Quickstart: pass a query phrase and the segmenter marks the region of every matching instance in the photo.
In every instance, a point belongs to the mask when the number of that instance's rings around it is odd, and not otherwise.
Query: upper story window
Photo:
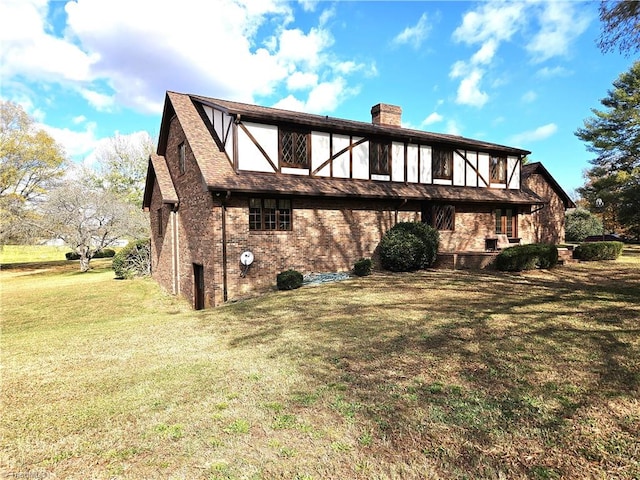
[[[310,162],[309,131],[301,131],[279,128],[279,142],[280,162],[281,166],[297,168],[309,168]]]
[[[433,179],[452,180],[453,160],[453,150],[437,148],[432,148],[432,159]]]
[[[507,161],[506,157],[492,156],[490,160],[490,179],[491,183],[495,183],[506,184],[507,178]]]
[[[370,141],[369,158],[370,174],[385,175],[389,175],[390,173],[391,142]]]
[[[292,212],[290,199],[258,198],[251,198],[249,204],[249,230],[284,231],[291,230],[291,220]]]
[[[181,142],[178,147],[179,161],[179,170],[180,174],[184,174],[186,170],[186,151],[185,142]]]

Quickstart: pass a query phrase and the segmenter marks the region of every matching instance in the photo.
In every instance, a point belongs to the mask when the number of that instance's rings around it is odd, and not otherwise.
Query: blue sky
[[[103,0],[50,1],[42,0],[3,0],[0,4],[0,98],[20,103],[63,147],[72,161],[91,163],[94,151],[108,138],[116,135],[136,136],[145,131],[156,138],[166,89],[369,122],[371,106],[381,102],[402,106],[404,127],[449,133],[531,150],[531,160],[542,162],[569,194],[584,183],[583,173],[592,155],[574,134],[620,74],[629,69],[634,59],[617,54],[602,54],[595,45],[599,35],[598,2],[568,1],[369,1],[183,0],[177,1]]]

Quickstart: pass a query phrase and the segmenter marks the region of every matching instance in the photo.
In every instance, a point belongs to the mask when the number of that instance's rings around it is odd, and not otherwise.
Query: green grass
[[[631,479],[640,477],[640,249],[628,248],[619,261],[572,264],[552,270],[522,273],[426,271],[407,274],[375,274],[369,277],[276,293],[206,311],[193,312],[183,301],[164,295],[152,280],[115,281],[108,260],[91,262],[95,268],[87,274],[78,273],[74,264],[0,271],[2,302],[2,366],[0,472],[8,477],[127,479],[148,478],[260,479],[391,478],[497,479],[502,478],[606,478]]]
[[[27,245],[5,245],[0,247],[0,264],[5,264],[28,263],[39,262],[62,261],[66,260],[65,254],[70,251],[69,247],[63,246]]]

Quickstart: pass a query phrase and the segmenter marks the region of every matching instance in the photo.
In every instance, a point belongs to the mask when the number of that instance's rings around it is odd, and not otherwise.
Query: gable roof
[[[160,189],[160,193],[163,203],[170,204],[174,204],[178,203],[178,197],[164,157],[156,154],[151,154],[149,158],[143,201],[143,208],[148,209],[150,205],[153,188],[156,178]]]
[[[315,129],[364,135],[385,135],[398,140],[415,141],[520,156],[527,155],[528,151],[455,136],[366,123],[277,109],[168,91],[166,95],[157,152],[161,157],[166,151],[170,123],[175,115],[180,123],[203,178],[203,187],[211,191],[268,194],[371,198],[426,199],[451,201],[532,204],[542,203],[542,199],[534,193],[516,190],[445,186],[383,181],[315,177],[246,171],[235,172],[225,152],[220,150],[208,125],[202,105],[214,106],[239,119],[267,122],[283,122],[309,126]]]
[[[575,203],[567,194],[543,165],[539,162],[533,162],[524,164],[521,171],[523,180],[528,178],[532,175],[537,174],[541,174],[561,199],[566,209],[569,208],[576,208]]]

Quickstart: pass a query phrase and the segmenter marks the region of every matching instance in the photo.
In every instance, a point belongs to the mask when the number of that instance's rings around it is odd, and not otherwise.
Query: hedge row
[[[116,254],[115,250],[107,248],[99,251],[91,258],[113,258]],[[67,260],[80,260],[80,255],[75,252],[66,252],[65,256]]]
[[[503,271],[515,271],[532,270],[538,268],[548,269],[553,267],[557,264],[558,258],[558,251],[556,245],[536,244],[527,244],[507,248],[501,251],[496,260],[496,269]]]
[[[589,242],[578,245],[574,250],[573,256],[577,259],[585,261],[610,260],[615,260],[621,255],[624,245],[622,242],[614,241],[602,241],[600,242]]]

